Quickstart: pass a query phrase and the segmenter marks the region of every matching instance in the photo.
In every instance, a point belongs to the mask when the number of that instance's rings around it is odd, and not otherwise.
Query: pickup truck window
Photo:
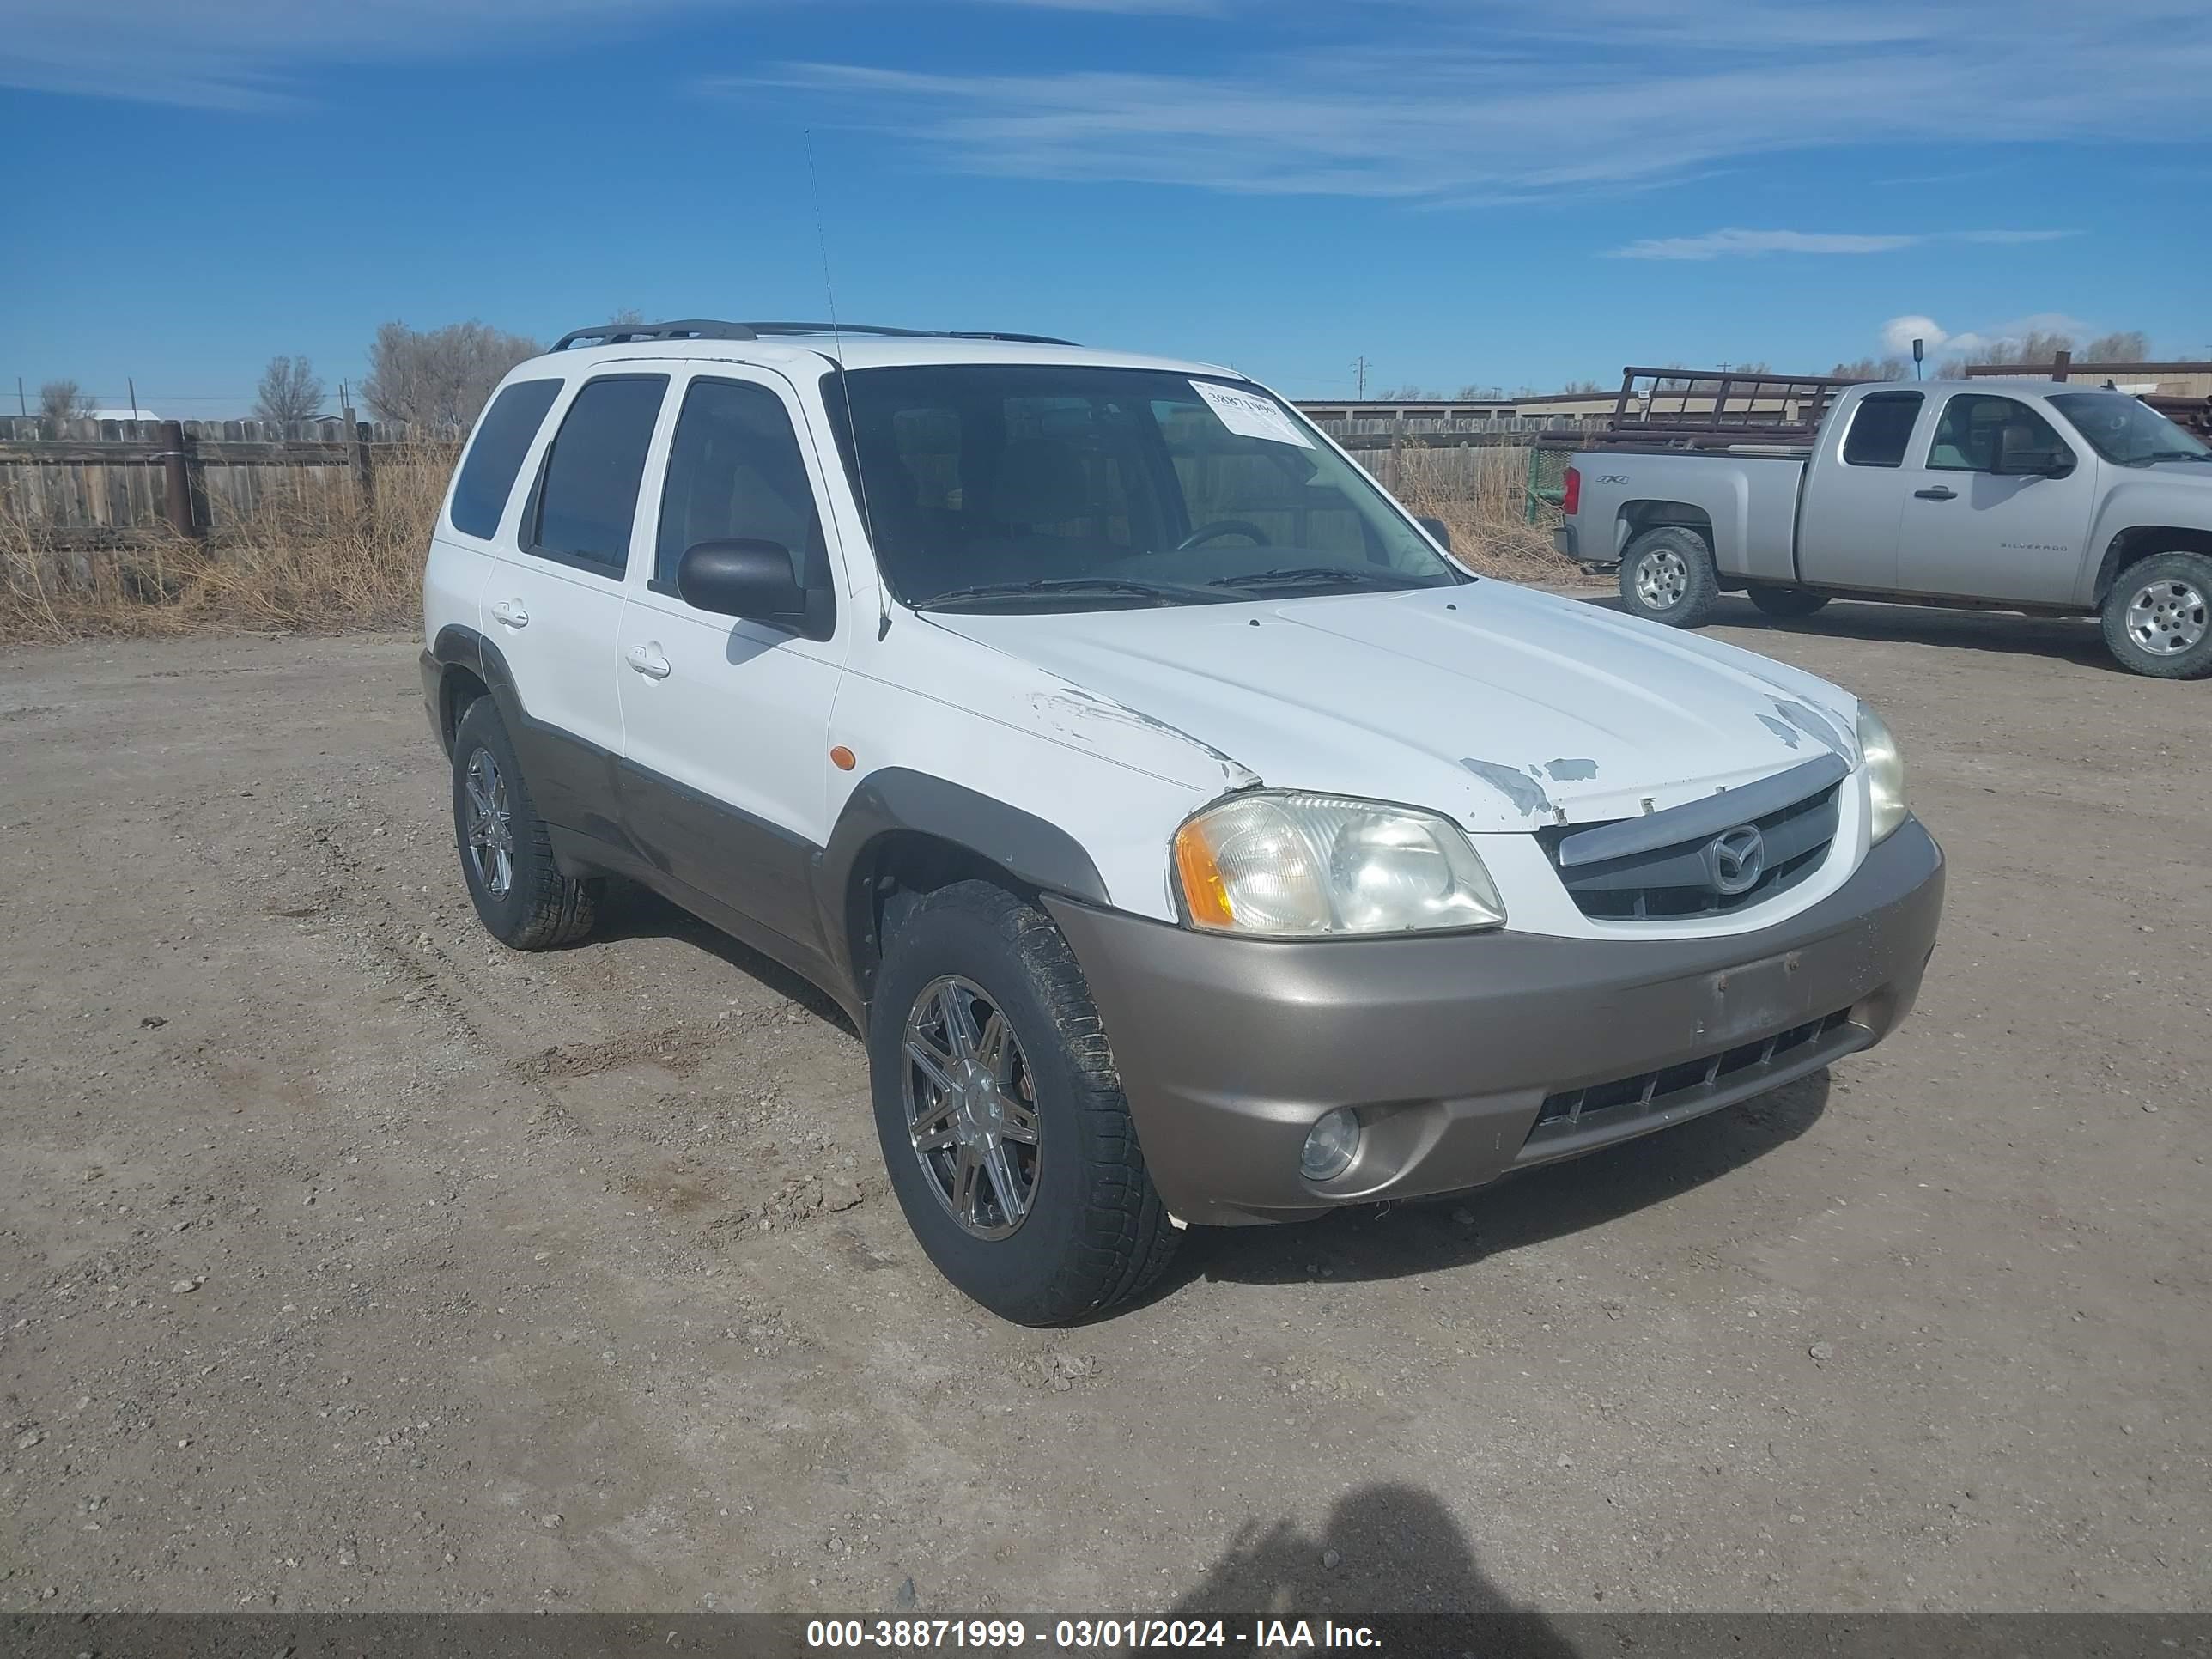
[[[2137,466],[2160,461],[2212,459],[2212,452],[2200,439],[2129,394],[2118,392],[2094,391],[2052,395],[2049,402],[2072,423],[2103,459],[2118,465]]]
[[[1842,459],[1849,465],[1891,468],[1900,468],[1924,398],[1917,392],[1869,393],[1859,403],[1843,447]]]
[[[2008,428],[2021,433],[2013,441],[2014,447],[2045,452],[2065,452],[2066,447],[2054,428],[2028,405],[2009,398],[1981,394],[1958,394],[1948,402],[1938,423],[1926,464],[1929,470],[1996,472]]]
[[[970,363],[860,368],[824,386],[823,403],[865,506],[878,566],[904,602],[1042,610],[1199,603],[1455,585],[1470,579],[1438,555],[1359,469],[1325,446],[1295,413],[1248,384],[1162,371],[1085,365]]]

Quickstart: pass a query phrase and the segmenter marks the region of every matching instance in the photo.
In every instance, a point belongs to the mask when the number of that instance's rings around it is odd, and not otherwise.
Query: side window
[[[787,548],[800,586],[817,592],[832,588],[817,501],[787,410],[776,393],[758,384],[702,379],[691,383],[677,420],[660,508],[653,586],[673,594],[678,562],[685,549],[704,541],[742,538],[770,541]]]
[[[2014,447],[2057,452],[2066,448],[2051,426],[2027,405],[2008,398],[1980,394],[1961,394],[1950,398],[1937,425],[1927,461],[1929,470],[1996,472],[2008,428],[2014,429]]]
[[[588,381],[578,392],[553,441],[539,477],[533,523],[524,529],[526,550],[617,577],[624,571],[645,460],[667,382],[666,376],[606,376]]]
[[[1859,402],[1843,447],[1842,458],[1847,465],[1893,468],[1901,467],[1924,398],[1917,392],[1870,393]]]
[[[488,538],[495,535],[524,459],[562,383],[556,379],[517,382],[500,392],[480,420],[458,478],[448,515],[453,528],[467,535]]]

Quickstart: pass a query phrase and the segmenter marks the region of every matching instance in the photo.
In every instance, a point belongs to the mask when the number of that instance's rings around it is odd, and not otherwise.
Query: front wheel
[[[1178,1237],[1148,1176],[1101,1021],[1067,942],[1041,909],[992,884],[969,880],[928,893],[902,920],[887,943],[869,1007],[868,1039],[874,1111],[890,1181],[918,1243],[948,1281],[994,1313],[1024,1326],[1062,1325],[1141,1293],[1167,1266]]]
[[[1680,526],[1663,526],[1646,531],[1631,541],[1624,553],[1619,578],[1620,593],[1629,613],[1674,627],[1695,628],[1705,623],[1719,595],[1718,578],[1709,544],[1697,531]]]
[[[2212,675],[2212,624],[2208,624],[2208,599],[2212,599],[2212,556],[2175,550],[2150,556],[2121,572],[2101,611],[2102,631],[2109,650],[2122,665],[2138,674],[2174,679],[2193,679]]]
[[[1751,602],[1766,616],[1782,620],[1800,619],[1813,615],[1830,602],[1828,595],[1798,587],[1784,586],[1753,585],[1747,591]]]

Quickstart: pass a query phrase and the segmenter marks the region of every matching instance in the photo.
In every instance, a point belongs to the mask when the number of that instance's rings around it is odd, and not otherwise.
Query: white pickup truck
[[[2212,675],[2212,449],[2136,398],[2119,391],[2049,382],[1975,380],[1853,386],[1841,392],[1808,446],[1750,443],[1705,451],[1621,442],[1576,453],[1565,476],[1560,550],[1587,565],[1619,565],[1621,595],[1632,615],[1683,628],[1701,624],[1721,592],[1742,590],[1768,615],[1797,618],[1839,595],[2100,617],[2112,656],[2133,672],[2180,680]]]

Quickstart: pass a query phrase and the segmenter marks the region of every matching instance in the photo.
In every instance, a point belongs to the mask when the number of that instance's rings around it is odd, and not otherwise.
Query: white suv
[[[1234,371],[1012,337],[698,321],[580,331],[507,377],[479,422],[428,550],[422,671],[433,725],[449,753],[463,875],[484,926],[517,949],[581,939],[605,877],[643,883],[821,984],[865,1031],[889,1178],[922,1246],[957,1286],[1011,1320],[1074,1320],[1139,1292],[1161,1272],[1182,1224],[1288,1220],[1342,1205],[1462,1190],[1725,1106],[1878,1042],[1910,1009],[1936,934],[1942,857],[1906,806],[1898,751],[1874,714],[1836,686],[1734,648],[1470,574],[1296,410]]]

